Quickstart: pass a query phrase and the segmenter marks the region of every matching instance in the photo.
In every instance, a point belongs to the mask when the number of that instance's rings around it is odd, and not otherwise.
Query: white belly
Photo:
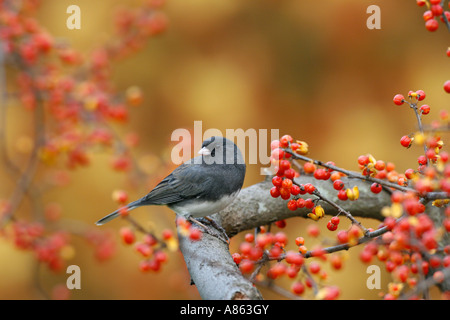
[[[224,197],[218,201],[207,201],[199,203],[185,203],[182,205],[170,205],[171,209],[175,211],[178,214],[186,217],[190,216],[195,217],[201,217],[208,216],[212,214],[220,212],[222,210],[232,203],[239,193],[238,191],[228,196]]]

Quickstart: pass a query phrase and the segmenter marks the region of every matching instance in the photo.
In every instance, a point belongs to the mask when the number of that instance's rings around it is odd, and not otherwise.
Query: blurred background
[[[448,98],[442,88],[449,75],[449,59],[445,54],[448,44],[448,32],[441,23],[438,32],[431,33],[425,29],[422,15],[425,9],[417,6],[414,1],[372,1],[344,0],[340,1],[252,0],[245,1],[227,0],[168,0],[162,11],[168,16],[169,26],[165,33],[151,40],[130,59],[114,64],[112,79],[119,92],[135,84],[144,91],[143,105],[131,110],[128,123],[116,129],[121,134],[135,132],[140,135],[140,142],[133,155],[137,160],[152,157],[152,171],[164,176],[171,170],[166,165],[175,142],[170,141],[172,132],[182,127],[193,131],[194,121],[202,121],[203,131],[214,127],[224,134],[226,129],[279,129],[280,135],[287,134],[309,143],[311,157],[326,161],[333,161],[340,166],[357,171],[357,156],[370,153],[377,159],[394,162],[399,172],[416,165],[419,148],[404,149],[399,144],[400,137],[416,130],[415,114],[406,107],[395,106],[391,101],[395,94],[421,89],[427,93],[426,101],[431,107],[430,120],[437,118],[439,110],[447,108]],[[72,299],[200,299],[195,287],[189,285],[189,278],[182,256],[176,252],[169,255],[169,261],[159,273],[141,273],[138,268],[140,258],[133,249],[119,243],[118,229],[126,222],[118,220],[102,227],[111,231],[118,240],[117,253],[111,260],[100,263],[93,258],[92,250],[82,241],[74,240],[75,256],[67,263],[79,265],[81,269],[81,290],[72,290]],[[108,154],[94,153],[90,166],[70,172],[70,185],[44,194],[43,202],[56,201],[62,205],[64,218],[76,220],[80,223],[90,224],[117,208],[110,195],[116,189],[128,190],[130,199],[139,198],[154,186],[141,183],[136,186],[125,173],[110,171]],[[47,0],[42,2],[36,18],[55,37],[64,39],[77,50],[88,52],[111,37],[114,26],[111,18],[120,6],[137,6],[140,2],[119,0],[97,1],[79,0],[75,2],[81,8],[81,30],[66,29],[67,8],[74,1],[62,0]],[[37,271],[32,254],[16,250],[8,241],[0,237],[0,299],[42,299],[34,284],[39,280],[44,290],[50,290],[55,284],[64,283],[68,275],[63,272],[55,274],[44,269]],[[381,290],[370,290],[366,288],[367,265],[360,263],[356,249],[350,251],[341,271],[329,271],[329,282],[341,287],[341,299],[378,299]],[[174,215],[168,208],[150,207],[134,211],[133,215],[140,221],[147,221],[149,216],[156,229],[174,228]],[[26,111],[15,110],[11,116],[9,129],[10,149],[14,149],[14,141],[29,129]],[[292,239],[287,249],[295,248],[294,237],[306,235],[305,227],[312,222],[300,219],[289,221],[286,230]],[[368,30],[366,8],[373,3],[381,8],[381,30]],[[262,181],[259,163],[248,166],[245,187]],[[13,186],[8,179],[0,190],[6,198]],[[284,298],[262,288],[266,298],[277,299]],[[235,252],[242,235],[232,239],[231,252]],[[382,289],[389,281],[389,275],[382,275]],[[365,227],[376,227],[378,222],[364,221]],[[329,230],[323,229],[326,237],[335,237]]]

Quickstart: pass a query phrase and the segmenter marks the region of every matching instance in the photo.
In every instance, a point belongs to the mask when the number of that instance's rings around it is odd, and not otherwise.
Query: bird
[[[165,205],[171,209],[178,215],[195,222],[199,222],[194,218],[207,217],[222,210],[232,203],[239,193],[243,185],[246,171],[246,165],[241,152],[234,142],[224,137],[218,136],[213,136],[203,141],[202,146],[197,156],[185,162],[175,169],[152,189],[148,194],[107,215],[95,223],[100,226],[120,216],[124,209],[128,212],[141,206],[156,205]],[[204,227],[200,222],[198,224]]]

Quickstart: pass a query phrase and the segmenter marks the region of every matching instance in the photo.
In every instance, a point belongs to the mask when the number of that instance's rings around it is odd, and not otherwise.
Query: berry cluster
[[[428,10],[423,13],[423,18],[425,21],[425,28],[429,31],[433,32],[437,30],[439,26],[439,20],[448,27],[448,25],[450,18],[450,12],[444,9],[443,5],[445,1],[437,0],[416,0],[417,5],[421,7],[426,6]]]
[[[328,260],[319,247],[309,252],[305,244],[305,239],[302,237],[296,237],[295,242],[298,248],[298,252],[291,250],[285,251],[288,239],[286,234],[282,231],[275,233],[268,232],[265,228],[261,227],[256,235],[252,233],[245,234],[244,240],[239,247],[239,252],[233,253],[232,257],[240,269],[242,273],[247,274],[253,273],[251,276],[252,280],[257,283],[266,277],[273,280],[286,277],[292,280],[291,291],[297,295],[302,295],[309,289],[314,298],[330,300],[338,298],[340,291],[337,287],[326,284],[328,277],[327,273],[318,261],[312,261],[307,264],[304,257],[308,254],[319,258],[323,261]],[[342,258],[338,255],[333,255],[330,263],[335,269],[339,269],[342,265]],[[267,270],[264,277],[260,272],[261,266],[270,261],[274,261]],[[308,232],[309,237],[317,237],[320,231],[316,228],[311,228]],[[301,272],[304,268],[308,272]]]
[[[18,181],[9,199],[0,199],[0,233],[13,241],[17,248],[32,251],[37,260],[54,271],[62,270],[67,259],[74,255],[76,247],[72,245],[71,232],[82,234],[89,244],[94,247],[96,257],[100,260],[108,259],[116,252],[112,235],[106,232],[92,229],[86,226],[84,232],[79,228],[72,230],[64,223],[64,230],[57,224],[64,211],[59,203],[42,204],[34,199],[29,217],[40,217],[39,222],[23,221],[19,216],[19,208],[26,197],[54,187],[62,187],[70,184],[69,170],[87,166],[91,163],[92,152],[103,150],[110,154],[112,171],[126,172],[132,170],[131,148],[136,146],[139,138],[131,131],[122,141],[113,130],[114,126],[128,122],[130,110],[143,102],[143,91],[134,85],[120,93],[110,79],[114,62],[138,51],[149,39],[162,33],[167,27],[167,19],[161,9],[165,0],[147,0],[138,8],[129,7],[120,9],[114,21],[116,29],[113,41],[97,46],[89,54],[73,49],[67,41],[62,41],[46,31],[35,17],[40,1],[19,1],[0,1],[0,38],[4,66],[8,71],[2,94],[7,101],[3,101],[5,105],[23,108],[29,117],[18,123],[25,123],[24,127],[16,129],[23,131],[14,144],[20,160],[10,158],[10,152],[4,154],[4,164],[13,181]],[[68,297],[66,290],[55,289],[56,297]],[[125,193],[119,192],[114,196],[117,202],[124,202]],[[7,132],[2,131],[0,135],[3,139],[0,144],[5,145]],[[35,175],[40,172],[39,185],[34,185]],[[11,115],[5,110],[5,124]],[[21,168],[19,163],[28,163],[28,168]],[[29,123],[33,124],[34,132],[30,133]],[[36,169],[40,164],[44,164],[43,170]]]
[[[129,245],[135,244],[135,250],[144,258],[139,265],[140,270],[144,272],[149,271],[159,271],[163,262],[167,261],[168,257],[165,249],[175,252],[178,248],[178,242],[172,231],[168,229],[163,230],[160,238],[155,236],[153,233],[146,230],[138,223],[129,216],[129,212],[124,206],[128,200],[128,194],[122,190],[115,190],[112,195],[113,199],[118,202],[121,216],[131,222],[132,226],[124,226],[119,231],[120,238],[124,244]],[[178,232],[181,236],[187,237],[193,241],[199,241],[202,237],[202,231],[193,225],[183,217],[178,217],[176,221]],[[143,233],[143,237],[140,241],[136,242],[136,231]]]
[[[317,257],[367,242],[360,254],[361,261],[368,264],[376,257],[385,264],[386,270],[392,274],[393,280],[388,286],[388,291],[384,294],[384,299],[395,299],[407,294],[411,297],[419,297],[414,292],[421,280],[431,277],[436,284],[446,281],[448,275],[444,269],[450,267],[450,245],[445,240],[444,234],[450,230],[450,166],[448,162],[449,154],[443,150],[444,143],[439,133],[443,129],[448,128],[448,117],[445,111],[440,111],[440,121],[432,122],[430,130],[426,131],[422,122],[422,117],[430,114],[431,109],[427,104],[418,105],[427,97],[423,90],[408,92],[408,100],[401,94],[396,94],[393,100],[397,106],[408,105],[414,112],[418,122],[419,131],[403,136],[400,140],[401,145],[407,149],[416,145],[424,148],[424,154],[417,158],[418,167],[407,169],[402,173],[397,171],[394,163],[377,160],[370,154],[358,156],[357,162],[361,173],[349,171],[338,167],[332,162],[325,163],[305,157],[309,148],[304,148],[302,153],[298,153],[298,145],[307,143],[293,140],[288,134],[278,141],[273,141],[272,162],[276,169],[272,182],[271,197],[286,199],[289,210],[306,208],[312,211],[306,215],[316,221],[325,214],[319,202],[326,202],[338,209],[338,214],[330,219],[327,224],[327,229],[331,231],[337,230],[340,222],[339,214],[343,214],[352,221],[350,229],[337,231],[335,246],[308,251],[304,245],[304,238],[298,237],[299,252],[302,259],[295,257],[304,264],[304,259],[313,256]],[[358,200],[360,190],[356,187],[346,186],[342,178],[347,176],[365,181],[371,185],[369,189],[375,196],[383,191],[391,193],[391,203],[380,212],[386,218],[377,230],[366,229],[348,212],[340,208],[339,204],[324,197],[314,184],[300,184],[302,174],[308,174],[319,180],[330,180],[339,200]],[[277,264],[269,269],[268,277],[294,273],[295,268],[283,266],[280,260],[293,264],[292,252],[285,252],[282,256],[273,255],[272,251],[279,252],[272,248],[257,250],[258,254],[252,255],[253,250],[248,244],[244,246],[244,256],[258,266],[268,260],[278,260]],[[308,285],[300,281],[294,281],[290,290],[296,294],[302,294]],[[341,268],[343,260],[334,252],[330,255],[330,264],[337,269]],[[308,267],[309,274],[316,274],[320,269],[319,264],[311,262]],[[317,227],[308,229],[308,236],[317,237],[319,232]],[[314,199],[304,199],[299,197],[305,194],[314,195]],[[299,159],[305,162],[302,166],[298,164]],[[303,169],[302,172],[293,169],[293,167]],[[427,202],[431,202],[432,206],[426,206]],[[249,235],[248,241],[253,240]]]

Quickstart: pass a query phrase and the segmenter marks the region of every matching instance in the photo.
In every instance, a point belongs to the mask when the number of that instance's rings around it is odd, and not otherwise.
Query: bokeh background
[[[399,138],[416,130],[414,113],[406,107],[397,107],[391,101],[395,94],[421,89],[427,93],[426,101],[431,107],[430,119],[437,118],[438,110],[448,108],[448,97],[441,87],[449,75],[449,59],[445,54],[448,44],[448,32],[441,23],[438,32],[431,33],[425,29],[422,14],[425,9],[417,7],[414,1],[375,1],[343,0],[339,1],[255,0],[242,1],[232,0],[168,0],[163,10],[169,19],[169,27],[164,34],[151,40],[131,58],[115,64],[113,70],[113,81],[119,91],[134,84],[144,91],[144,104],[132,110],[128,124],[117,129],[121,135],[132,131],[140,134],[140,145],[133,151],[136,159],[158,156],[153,170],[161,170],[161,176],[167,175],[167,167],[157,164],[168,160],[168,153],[174,145],[170,140],[172,132],[179,128],[193,129],[194,121],[202,121],[203,130],[215,128],[225,133],[225,129],[279,129],[281,135],[288,134],[309,143],[311,157],[332,162],[356,171],[357,157],[370,152],[375,158],[394,162],[399,172],[416,165],[416,159],[420,152],[419,148],[405,149],[399,145]],[[75,240],[75,257],[68,263],[80,265],[82,289],[72,291],[72,299],[200,299],[195,287],[189,285],[189,278],[182,256],[177,253],[170,254],[168,263],[160,273],[142,273],[137,269],[140,259],[134,250],[119,243],[117,256],[101,264],[93,258],[92,250],[81,241]],[[57,201],[62,204],[64,217],[89,225],[117,207],[110,197],[114,189],[126,189],[134,199],[147,192],[152,186],[132,183],[127,175],[109,170],[107,154],[97,153],[92,156],[91,165],[70,173],[71,184],[45,194],[43,202]],[[76,0],[76,4],[81,8],[81,30],[66,29],[66,9],[74,1],[60,0],[44,0],[38,12],[38,19],[53,36],[65,39],[76,49],[87,52],[110,37],[114,26],[111,18],[119,6],[136,6],[138,1],[111,0],[103,1]],[[18,251],[8,242],[0,237],[0,299],[42,299],[35,286],[37,279],[46,291],[58,283],[64,283],[68,275],[51,273],[44,269],[37,272],[31,253]],[[378,299],[381,290],[369,290],[366,286],[366,266],[359,262],[356,249],[350,251],[341,271],[329,271],[329,282],[340,286],[342,299]],[[168,208],[152,208],[137,209],[134,214],[139,221],[147,221],[150,216],[157,229],[174,228],[174,215]],[[18,110],[9,119],[10,149],[14,149],[14,141],[28,130],[27,114]],[[366,28],[367,8],[371,3],[381,7],[381,30],[370,30]],[[288,221],[287,231],[293,240],[297,235],[305,235],[305,227],[311,222],[299,219]],[[245,186],[261,181],[260,164],[249,165]],[[104,227],[118,236],[118,231],[125,222],[118,220]],[[1,187],[2,194],[7,195],[14,186],[0,174],[5,183]],[[283,297],[262,289],[267,298],[278,299]],[[232,240],[231,251],[235,251],[241,235]],[[382,274],[382,289],[389,281],[389,275]],[[367,226],[377,227],[378,222],[364,221]],[[329,237],[334,236],[324,228],[324,234]],[[288,247],[295,248],[292,240]]]

